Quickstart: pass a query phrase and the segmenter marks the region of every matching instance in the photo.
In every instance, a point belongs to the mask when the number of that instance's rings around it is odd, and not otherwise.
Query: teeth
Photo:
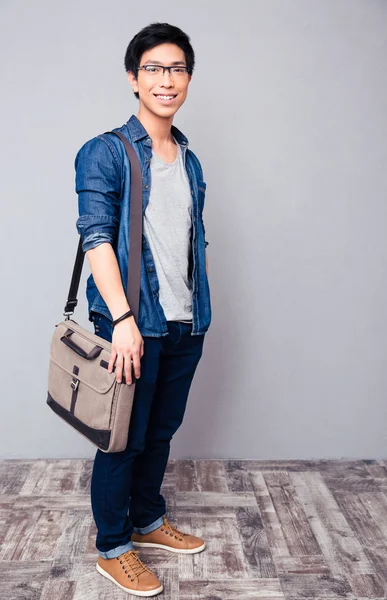
[[[167,96],[157,95],[156,97],[167,100],[167,99],[171,99],[175,96]]]

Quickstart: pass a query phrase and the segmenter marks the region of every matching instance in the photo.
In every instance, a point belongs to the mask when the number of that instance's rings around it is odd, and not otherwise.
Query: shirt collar
[[[148,136],[149,138],[147,131],[137,117],[133,113],[127,122],[127,123],[131,136],[132,140],[136,142]],[[189,142],[185,135],[176,127],[173,124],[171,127],[171,132],[178,142],[180,144],[184,146],[188,146]]]

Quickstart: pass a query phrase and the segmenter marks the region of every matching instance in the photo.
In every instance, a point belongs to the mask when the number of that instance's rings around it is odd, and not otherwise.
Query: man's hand
[[[127,298],[123,288],[121,277],[116,255],[110,243],[104,242],[86,252],[89,260],[95,283],[114,320],[129,310]],[[133,316],[121,320],[114,328],[112,336],[112,349],[108,367],[109,372],[113,371],[114,364],[116,361],[116,381],[121,382],[124,373],[127,385],[132,383],[132,361],[136,379],[140,378],[140,360],[144,353],[144,342]]]
[[[116,324],[113,330],[112,341],[112,348],[111,355],[107,371],[112,372],[114,364],[116,362],[116,376],[117,382],[121,383],[123,372],[125,375],[126,382],[129,386],[132,382],[132,366],[131,361],[133,361],[134,374],[137,380],[140,376],[140,360],[144,353],[144,342],[133,316],[124,319]]]

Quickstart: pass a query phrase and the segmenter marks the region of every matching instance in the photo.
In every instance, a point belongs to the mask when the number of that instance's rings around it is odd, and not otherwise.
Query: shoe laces
[[[144,564],[141,560],[138,555],[139,551],[134,550],[130,550],[117,557],[117,561],[119,559],[121,563],[128,567],[128,568],[135,577],[139,577],[143,572],[147,572],[152,573],[152,571],[147,567]]]
[[[173,535],[176,537],[183,537],[187,535],[189,534],[187,534],[182,532],[175,527],[169,523],[166,517],[164,517],[164,523],[161,530],[163,530],[164,527],[165,529],[165,530],[169,531],[171,535]]]

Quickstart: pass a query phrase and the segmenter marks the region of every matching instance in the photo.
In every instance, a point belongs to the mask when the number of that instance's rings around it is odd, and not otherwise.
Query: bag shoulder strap
[[[115,131],[109,131],[105,134],[113,134],[118,136],[121,140],[127,153],[129,161],[131,177],[130,184],[130,216],[129,239],[128,277],[126,294],[130,308],[133,312],[136,323],[138,323],[140,294],[141,255],[142,245],[142,174],[141,165],[133,147],[127,139],[121,132]],[[63,314],[68,318],[73,313],[78,302],[77,297],[83,264],[85,254],[82,249],[82,241],[80,236],[67,300]]]

